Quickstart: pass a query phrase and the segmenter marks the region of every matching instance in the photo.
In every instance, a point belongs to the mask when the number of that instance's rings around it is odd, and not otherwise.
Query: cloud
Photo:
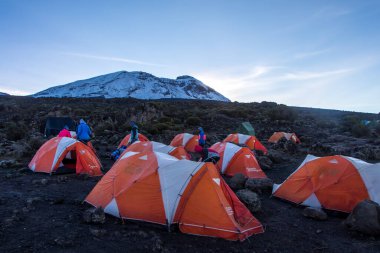
[[[24,90],[13,89],[8,87],[2,86],[0,86],[0,92],[2,92],[12,95],[17,95],[15,96],[19,95],[21,96],[30,95],[31,93]]]
[[[324,78],[338,75],[348,73],[353,71],[353,69],[339,69],[337,70],[328,71],[316,72],[299,72],[287,73],[282,76],[279,77],[278,81],[285,80],[295,80],[293,81],[302,80],[308,80],[313,79]]]
[[[291,103],[296,98],[303,98],[307,102],[308,97],[327,90],[327,86],[332,84],[336,79],[345,77],[355,70],[350,68],[321,71],[293,71],[288,68],[283,67],[263,66],[256,66],[245,71],[241,70],[239,73],[230,73],[227,71],[219,72],[215,71],[200,73],[193,73],[197,78],[213,88],[231,99],[243,102],[260,101],[273,101],[283,103]]]
[[[323,49],[325,50],[321,50],[313,51],[309,52],[299,53],[294,56],[294,58],[299,59],[303,59],[312,57],[327,53],[327,52],[331,51],[328,49]]]
[[[154,63],[144,62],[142,61],[125,58],[115,57],[104,56],[92,55],[76,53],[68,53],[64,52],[66,53],[61,53],[65,55],[72,56],[86,58],[101,60],[111,61],[128,63],[133,64],[149,66],[164,67],[166,66],[164,65]]]
[[[345,8],[341,8],[335,7],[329,6],[331,7],[326,7],[318,10],[310,17],[313,19],[317,19],[336,18],[348,15],[352,13],[353,11]]]

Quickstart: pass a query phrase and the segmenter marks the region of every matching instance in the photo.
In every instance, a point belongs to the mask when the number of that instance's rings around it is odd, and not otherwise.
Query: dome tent
[[[93,150],[83,143],[72,138],[64,137],[56,137],[49,140],[42,145],[36,153],[29,165],[30,169],[35,172],[54,173],[60,168],[64,168],[73,170],[78,174],[88,174],[92,176],[97,176],[102,175],[101,168],[101,164]]]
[[[157,152],[126,152],[114,165],[111,169],[98,183],[88,196],[85,201],[96,207],[103,207],[105,212],[119,218],[145,221],[169,226],[177,223],[181,232],[192,234],[219,237],[230,240],[243,240],[251,235],[263,232],[263,228],[259,221],[255,219],[246,207],[242,204],[220,176],[215,167],[212,163],[201,163],[185,160],[179,160],[169,155]]]
[[[295,134],[295,133],[276,132],[274,132],[272,136],[268,139],[268,142],[273,143],[277,143],[280,139],[284,138],[289,141],[289,140],[296,144],[301,143],[299,139]]]
[[[139,152],[143,152],[154,151],[168,154],[177,158],[178,159],[185,159],[190,160],[191,157],[187,152],[182,146],[176,147],[153,141],[149,141],[143,142],[137,141],[130,145],[124,152],[130,152],[128,151]]]
[[[301,165],[280,185],[274,185],[273,190],[273,195],[291,202],[308,206],[316,207],[345,212],[351,212],[356,205],[367,198],[380,204],[380,167],[380,163],[374,164],[367,163],[355,158],[337,155],[336,156],[316,157],[309,154]]]
[[[245,147],[241,147],[229,142],[219,142],[210,147],[220,154],[220,159],[216,165],[219,170],[223,174],[230,176],[240,173],[249,178],[266,178],[265,174],[262,170],[252,151]]]
[[[198,144],[198,136],[192,134],[186,133],[183,133],[176,135],[171,142],[170,145],[175,147],[182,146],[184,147],[186,151],[191,152],[195,152],[195,146],[199,145]]]
[[[233,134],[229,134],[224,140],[224,142],[229,142],[234,143],[238,145],[243,145],[248,147],[249,149],[254,150],[259,150],[263,152],[265,154],[268,152],[264,145],[257,139],[257,137],[250,135],[248,135],[237,133]]]

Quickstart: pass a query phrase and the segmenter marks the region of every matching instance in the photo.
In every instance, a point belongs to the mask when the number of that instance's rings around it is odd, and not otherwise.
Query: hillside
[[[140,252],[290,252],[335,252],[380,252],[380,237],[363,235],[347,229],[342,224],[347,215],[339,213],[329,212],[327,221],[317,221],[302,216],[303,208],[270,196],[270,192],[260,192],[261,210],[253,214],[265,227],[265,233],[254,236],[243,242],[232,242],[220,239],[182,234],[176,227],[170,232],[163,226],[128,220],[123,221],[107,215],[104,224],[88,224],[83,221],[82,215],[90,206],[82,201],[100,179],[74,175],[53,175],[33,173],[26,167],[38,148],[46,141],[42,134],[46,118],[50,116],[69,116],[77,121],[83,117],[95,131],[93,143],[103,165],[107,171],[112,165],[109,155],[129,131],[129,120],[137,122],[142,133],[152,140],[168,144],[177,133],[186,132],[195,133],[197,127],[202,125],[206,132],[209,145],[222,140],[230,133],[234,133],[240,122],[249,121],[254,125],[258,138],[270,150],[267,157],[258,152],[257,157],[266,175],[276,183],[281,183],[298,167],[307,154],[320,155],[343,154],[374,162],[380,162],[380,127],[362,127],[361,120],[379,120],[379,115],[303,108],[294,108],[274,103],[227,103],[218,101],[180,100],[170,101],[122,99],[87,98],[83,99],[70,98],[0,97],[0,190],[0,225],[0,241],[3,252],[58,252],[62,251],[79,252],[123,252],[127,251]],[[302,143],[296,146],[286,142],[271,145],[266,141],[274,131],[296,132]]]

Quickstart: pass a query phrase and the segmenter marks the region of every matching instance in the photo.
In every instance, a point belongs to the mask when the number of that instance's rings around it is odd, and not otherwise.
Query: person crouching
[[[210,148],[203,147],[199,145],[195,146],[195,152],[201,154],[201,161],[204,162],[211,162],[215,164],[219,161],[220,157],[218,152]]]

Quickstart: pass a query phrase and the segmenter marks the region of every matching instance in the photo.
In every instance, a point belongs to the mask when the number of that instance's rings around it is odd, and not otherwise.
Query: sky
[[[272,0],[261,1],[255,0],[161,0],[109,1],[91,0],[67,0],[63,1],[39,0],[0,0],[0,91],[16,95],[29,95],[50,87],[117,71],[144,71],[160,77],[175,78],[181,75],[191,75],[205,83],[233,101],[246,102],[271,101],[288,105],[379,113],[380,107],[380,0],[353,1],[347,0],[336,1]]]

